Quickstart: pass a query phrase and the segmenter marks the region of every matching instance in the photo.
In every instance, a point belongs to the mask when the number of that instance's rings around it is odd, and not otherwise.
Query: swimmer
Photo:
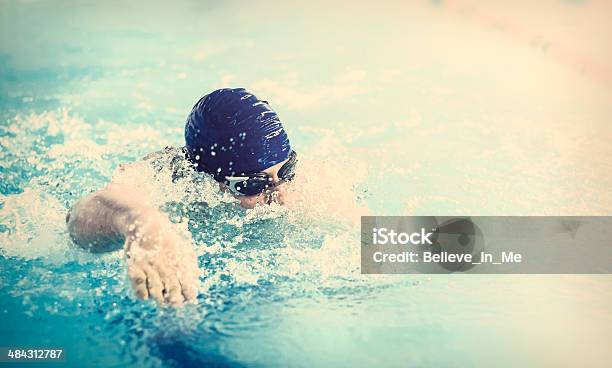
[[[162,151],[153,153],[143,159],[159,171],[159,164],[171,166],[173,179],[185,175],[185,171],[194,170],[209,175],[219,183],[220,190],[230,192],[242,207],[248,208],[273,203],[283,204],[286,194],[285,183],[294,179],[297,156],[290,146],[290,142],[279,118],[268,103],[242,88],[232,89],[227,88],[217,90],[201,98],[193,108],[187,119],[185,129],[185,147],[177,148],[169,147]],[[154,299],[161,303],[177,305],[196,300],[199,274],[196,254],[190,239],[185,239],[175,230],[167,216],[156,208],[146,204],[146,194],[139,187],[112,182],[105,187],[78,200],[68,213],[67,224],[70,235],[76,244],[93,252],[103,252],[120,248],[124,250],[128,266],[128,275],[137,296],[143,299]]]

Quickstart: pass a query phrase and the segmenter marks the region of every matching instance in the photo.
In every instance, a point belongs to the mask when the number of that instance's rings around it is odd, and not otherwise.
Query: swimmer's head
[[[187,119],[185,130],[185,137],[188,156],[198,170],[210,174],[220,183],[226,183],[226,178],[248,174],[266,172],[273,177],[283,163],[287,162],[292,151],[287,135],[277,114],[271,108],[267,101],[262,100],[243,88],[223,88],[215,91],[201,98],[193,108]],[[249,198],[241,198],[241,204]],[[241,197],[252,197],[249,195]]]

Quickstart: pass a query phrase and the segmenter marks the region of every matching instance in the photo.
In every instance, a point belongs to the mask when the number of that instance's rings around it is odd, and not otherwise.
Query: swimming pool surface
[[[612,278],[607,275],[360,275],[359,220],[361,215],[610,215],[612,206],[612,85],[610,78],[609,13],[586,1],[547,1],[530,9],[497,2],[468,6],[458,1],[378,4],[324,3],[291,4],[199,1],[165,5],[155,3],[2,1],[0,13],[0,346],[64,347],[69,366],[372,367],[604,366],[612,357]],[[146,170],[116,178],[136,182],[159,197],[159,204],[181,227],[192,232],[203,272],[198,303],[174,310],[134,299],[121,252],[93,256],[72,246],[65,227],[65,213],[78,198],[107,184],[119,164],[137,160],[152,151],[182,144],[184,121],[193,104],[205,93],[224,86],[245,86],[269,101],[282,118],[300,162],[293,205],[244,212],[207,189],[198,193],[209,205],[184,205],[182,188],[155,182]]]

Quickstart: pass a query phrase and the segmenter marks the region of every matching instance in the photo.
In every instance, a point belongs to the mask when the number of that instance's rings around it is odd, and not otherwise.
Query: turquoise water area
[[[361,275],[359,269],[359,219],[361,215],[610,215],[612,206],[612,104],[606,35],[610,35],[606,13],[589,2],[548,1],[527,10],[499,2],[462,7],[463,2],[434,2],[369,4],[313,2],[299,4],[194,1],[175,4],[102,2],[2,1],[0,13],[0,346],[63,346],[70,366],[142,366],[367,367],[383,364],[389,366],[604,366],[610,360],[612,283],[610,276],[566,275]],[[245,86],[270,102],[282,119],[301,161],[291,206],[242,211],[210,187],[192,188],[155,180],[144,165],[122,174],[113,174],[118,166],[168,146],[181,146],[185,115],[202,94],[224,86]],[[105,185],[114,177],[147,189],[178,226],[193,234],[203,275],[197,304],[175,310],[136,300],[127,281],[121,252],[94,256],[73,246],[65,229],[65,212],[80,197]],[[187,188],[194,195],[185,203]]]

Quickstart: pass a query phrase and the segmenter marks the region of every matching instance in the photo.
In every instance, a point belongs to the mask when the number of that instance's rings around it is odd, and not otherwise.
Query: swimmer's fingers
[[[164,300],[165,302],[175,306],[183,304],[183,297],[181,291],[181,287],[175,271],[173,270],[169,270],[166,266],[162,265],[158,265],[157,269],[161,280],[164,286]]]
[[[146,283],[148,291],[150,297],[161,303],[165,302],[164,301],[163,294],[163,284],[161,280],[158,272],[155,267],[153,267],[149,264],[143,262],[142,268],[146,275]]]
[[[199,283],[199,269],[197,255],[190,241],[181,240],[175,243],[176,256],[172,265],[174,269],[174,275],[179,285],[179,291],[181,294],[181,299],[185,302],[190,303],[196,300],[198,290],[197,287]]]
[[[181,282],[181,287],[182,295],[186,303],[187,302],[195,302],[198,293],[197,286],[197,278],[196,276],[195,280],[183,280],[179,279],[180,284]]]
[[[189,250],[185,252],[185,261],[182,265],[178,265],[177,270],[178,279],[180,283],[183,297],[186,302],[195,302],[198,294],[199,274],[200,275],[196,252],[192,248],[185,248]]]
[[[136,294],[138,298],[143,299],[148,299],[149,293],[147,287],[147,281],[146,283],[147,278],[145,272],[137,264],[133,264],[129,266],[128,272],[128,276],[131,282]]]

